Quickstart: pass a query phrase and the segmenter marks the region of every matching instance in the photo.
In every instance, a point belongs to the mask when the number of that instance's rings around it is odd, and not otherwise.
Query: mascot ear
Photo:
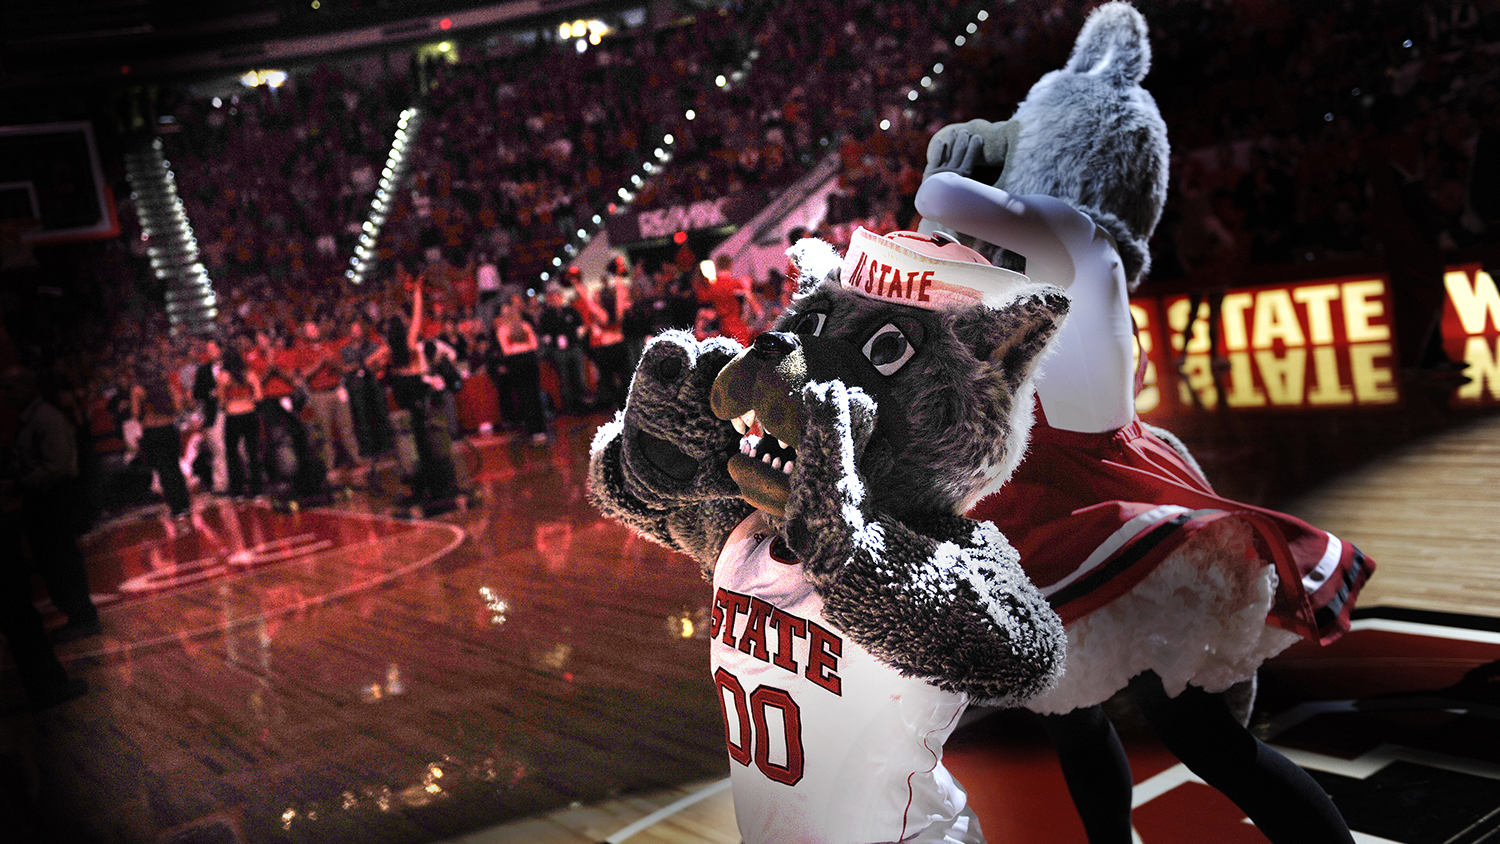
[[[787,254],[798,271],[798,287],[797,296],[806,296],[825,281],[831,280],[836,283],[841,278],[842,259],[831,244],[816,238],[803,238],[788,249]]]
[[[1007,383],[1016,386],[1031,376],[1048,344],[1061,327],[1070,306],[1070,299],[1059,287],[1036,285],[998,308],[975,308],[970,317],[955,324],[955,331],[979,360],[984,361],[999,372]]]
[[[1144,18],[1134,7],[1122,2],[1112,2],[1098,7],[1090,14],[1076,39],[1074,49],[1064,70],[1075,73],[1109,77],[1118,88],[1138,84],[1149,72],[1151,57],[1148,26]]]

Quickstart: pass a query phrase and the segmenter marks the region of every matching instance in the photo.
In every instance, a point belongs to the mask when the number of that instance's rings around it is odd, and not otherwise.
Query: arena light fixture
[[[350,260],[351,268],[344,275],[349,282],[357,285],[362,282],[376,256],[374,248],[378,242],[379,234],[387,218],[389,207],[393,199],[394,189],[404,174],[407,166],[408,142],[416,137],[420,113],[418,109],[411,107],[402,111],[398,118],[397,128],[368,214],[361,226],[361,233],[358,246]]]
[[[199,249],[183,203],[178,193],[170,162],[164,157],[161,139],[155,137],[147,148],[126,153],[126,177],[131,186],[143,238],[148,244],[146,253],[155,277],[165,284],[165,308],[173,334],[184,328],[196,333],[211,330],[213,320],[217,313],[216,298],[207,269],[199,259]],[[143,195],[152,197],[151,201],[139,201]]]

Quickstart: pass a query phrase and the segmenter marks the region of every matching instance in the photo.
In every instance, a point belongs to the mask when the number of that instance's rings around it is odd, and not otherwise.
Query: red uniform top
[[[294,372],[295,354],[290,349],[280,348],[273,348],[269,354],[263,348],[255,347],[245,354],[246,365],[253,370],[261,380],[263,399],[277,399],[290,396],[295,392],[295,385],[290,379],[290,374]]]
[[[1118,431],[1093,434],[1061,430],[1047,425],[1039,404],[1027,456],[1010,481],[970,510],[969,517],[994,522],[1020,552],[1022,566],[1067,625],[1127,593],[1195,533],[1220,518],[1241,518],[1254,530],[1259,559],[1246,559],[1246,565],[1274,564],[1280,582],[1268,623],[1327,644],[1347,632],[1354,599],[1376,566],[1353,545],[1289,515],[1223,498],[1174,448],[1147,429],[1138,418]]]
[[[742,304],[744,298],[750,295],[750,279],[746,277],[737,277],[726,271],[720,271],[715,279],[697,286],[697,291],[700,302],[712,305],[719,314],[721,334],[732,337],[748,347],[753,339],[748,325],[743,321]]]
[[[308,390],[315,392],[324,392],[337,389],[341,382],[342,362],[340,354],[346,338],[323,339],[315,342],[299,341],[288,350],[290,360],[294,362],[297,372],[306,374]]]

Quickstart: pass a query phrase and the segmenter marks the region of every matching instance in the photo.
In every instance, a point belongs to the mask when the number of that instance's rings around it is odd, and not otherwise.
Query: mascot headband
[[[882,237],[860,227],[854,234],[844,259],[841,277],[843,286],[870,297],[931,310],[953,305],[971,305],[979,303],[996,306],[1014,297],[1019,286],[1029,284],[1029,279],[1023,274],[993,266],[978,253],[941,233],[926,235],[910,232],[896,232]]]

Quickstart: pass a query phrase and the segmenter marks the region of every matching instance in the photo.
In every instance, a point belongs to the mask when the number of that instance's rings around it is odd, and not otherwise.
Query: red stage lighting
[[[673,242],[679,245],[684,244],[687,240],[687,233],[684,231],[678,231],[673,237]]]
[[[439,28],[446,31],[452,27],[452,22],[451,18],[444,17],[440,20],[439,24]]]

